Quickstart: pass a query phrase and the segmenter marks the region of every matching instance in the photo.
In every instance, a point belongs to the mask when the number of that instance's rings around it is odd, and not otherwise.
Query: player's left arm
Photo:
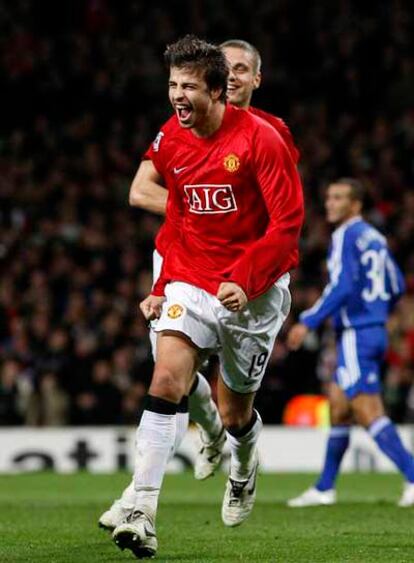
[[[276,132],[270,127],[264,125],[257,128],[252,145],[252,161],[258,185],[262,193],[269,215],[269,223],[265,235],[249,247],[243,256],[237,263],[230,277],[231,281],[242,287],[249,300],[254,299],[268,290],[273,283],[291,267],[295,261],[304,214],[303,192],[300,177],[284,143]]]

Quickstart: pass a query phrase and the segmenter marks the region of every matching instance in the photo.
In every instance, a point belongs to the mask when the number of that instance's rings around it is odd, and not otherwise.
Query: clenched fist
[[[244,308],[248,301],[247,297],[245,293],[241,287],[236,284],[232,282],[224,282],[220,284],[217,294],[217,297],[224,307],[233,312],[238,312]]]
[[[150,295],[140,303],[139,307],[145,318],[149,321],[157,319],[161,316],[162,306],[163,302],[165,301],[165,297]]]

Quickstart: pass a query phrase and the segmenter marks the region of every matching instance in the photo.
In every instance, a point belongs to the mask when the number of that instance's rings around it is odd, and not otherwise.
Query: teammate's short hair
[[[220,47],[207,42],[193,35],[187,35],[172,44],[168,45],[164,54],[164,58],[168,67],[172,67],[183,68],[187,67],[202,70],[207,85],[209,89],[222,89],[222,93],[219,98],[221,102],[226,102],[227,87],[227,83],[229,71],[226,59]]]
[[[366,191],[363,184],[358,180],[354,178],[347,177],[343,177],[334,181],[333,183],[336,184],[346,185],[350,187],[350,196],[352,200],[359,201],[363,206],[367,198]]]
[[[241,49],[251,54],[253,59],[254,67],[254,72],[257,74],[261,69],[261,57],[259,52],[256,47],[244,40],[238,39],[230,39],[220,44],[220,48],[232,47]]]

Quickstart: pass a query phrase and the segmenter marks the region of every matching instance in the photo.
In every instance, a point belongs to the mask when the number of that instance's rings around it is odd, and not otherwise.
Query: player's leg
[[[99,519],[98,526],[106,530],[113,531],[132,511],[135,505],[136,494],[133,475],[130,482],[123,491],[120,497],[113,502],[109,509],[104,512]],[[176,420],[176,432],[174,448],[170,451],[172,457],[181,443],[187,430],[189,421],[189,414],[188,393],[182,399],[177,407]],[[150,331],[150,337],[154,359],[156,352],[156,340],[157,336],[152,328]]]
[[[315,487],[317,490],[322,492],[334,489],[336,480],[343,457],[349,445],[350,430],[352,422],[352,414],[349,401],[342,389],[334,382],[330,384],[329,394],[330,416],[331,427],[328,439],[324,464],[323,469]]]
[[[289,276],[284,276],[279,282],[263,295],[247,304],[241,313],[231,313],[221,306],[216,311],[221,349],[219,354],[221,373],[218,386],[218,403],[220,415],[226,430],[231,455],[229,476],[222,505],[222,519],[226,526],[235,526],[241,524],[249,515],[253,507],[256,494],[256,477],[258,465],[257,443],[262,426],[260,416],[253,408],[254,395],[260,386],[276,337],[290,309]]]
[[[236,393],[226,386],[221,377],[218,378],[218,401],[220,414],[225,428],[231,455],[229,477],[222,506],[222,520],[228,526],[236,526],[242,523],[248,516],[253,508],[256,492],[256,480],[258,465],[257,442],[262,426],[260,415],[253,408],[255,393]]]
[[[167,463],[175,443],[176,431],[176,415],[178,405],[185,394],[191,381],[198,362],[198,351],[193,344],[178,333],[164,332],[159,335],[158,343],[157,358],[144,412],[137,431],[134,481],[136,493],[134,511],[114,531],[113,538],[121,549],[127,548],[132,550],[136,556],[141,557],[154,555],[158,546],[155,533],[155,522],[160,491]]]
[[[195,377],[194,383],[190,391],[189,398],[189,408],[191,420],[195,422],[199,430],[201,445],[196,457],[194,467],[194,475],[196,479],[201,480],[205,479],[213,475],[215,471],[220,464],[226,437],[224,428],[216,405],[212,397],[210,385],[204,376],[199,371]]]
[[[115,499],[109,509],[102,513],[98,522],[99,527],[109,531],[113,531],[133,510],[135,505],[136,494],[133,475],[131,480],[118,499]],[[171,452],[171,458],[179,446],[187,430],[189,418],[188,409],[188,396],[184,396],[177,408],[176,421],[176,432],[174,448]]]
[[[200,315],[200,300],[204,298],[205,292],[191,285],[179,282],[174,282],[166,286],[166,298],[156,330],[160,334],[157,341],[157,354],[153,377],[149,391],[149,399],[137,433],[137,451],[134,476],[136,499],[134,510],[123,523],[114,530],[113,538],[121,548],[126,547],[132,550],[135,555],[154,554],[156,549],[155,522],[159,493],[169,456],[174,446],[176,434],[176,418],[177,406],[190,387],[203,350],[215,349],[217,345],[217,336],[211,328],[210,309],[205,307],[205,315]]]
[[[132,477],[130,482],[124,490],[119,498],[114,500],[111,506],[100,517],[98,523],[99,527],[111,531],[115,528],[126,518],[133,508],[135,504],[135,493],[134,478]],[[214,429],[215,416],[218,416],[218,412],[214,402],[211,397],[211,391],[209,396],[205,386],[209,387],[207,381],[204,380],[205,385],[200,387],[200,390],[195,395],[192,400],[193,410],[198,404],[201,407],[197,411],[204,408],[205,416],[203,419],[203,412],[200,412],[200,425],[206,427],[206,436],[212,436],[211,442],[214,442],[215,435],[209,434],[210,428],[207,423],[210,415],[212,422],[212,428]],[[171,453],[172,457],[181,443],[187,431],[189,420],[189,404],[188,397],[184,397],[178,408],[176,416],[176,431],[175,446]],[[155,329],[158,321],[153,321],[150,327],[149,336],[152,354],[155,362],[156,354],[157,335]],[[153,281],[159,277],[162,266],[162,256],[155,250],[153,254]],[[208,469],[204,469],[205,478],[209,476]]]
[[[187,430],[189,421],[189,413],[188,392],[186,392],[186,396],[184,396],[178,408],[176,416],[176,435],[174,449],[171,454],[172,456],[176,450],[177,450],[183,439]],[[153,282],[158,279],[162,268],[163,259],[156,249],[154,250],[153,257]],[[152,354],[155,362],[157,349],[157,333],[155,332],[157,321],[152,321],[150,328],[150,334],[149,334],[151,346]]]
[[[365,427],[380,449],[396,466],[404,477],[406,482],[402,496],[399,502],[399,506],[414,506],[414,461],[413,457],[404,446],[395,426],[390,419],[386,416],[382,400],[379,394],[358,394],[352,401],[352,406],[357,422]]]
[[[387,345],[387,334],[384,327],[377,326],[345,331],[346,345],[345,349],[346,369],[350,383],[347,390],[347,394],[351,401],[352,408],[357,422],[366,428],[381,450],[397,467],[404,476],[407,484],[401,501],[401,505],[414,505],[414,461],[412,456],[404,447],[394,425],[386,415],[380,393],[379,373],[382,361]]]
[[[202,374],[198,372],[195,380],[191,388],[191,395],[188,401],[188,409],[182,404],[177,415],[177,430],[175,448],[177,450],[185,434],[188,427],[189,416],[202,430],[203,441],[221,454],[215,457],[217,463],[212,465],[208,463],[208,457],[199,454],[196,460],[195,475],[196,479],[203,479],[212,475],[217,466],[220,462],[223,445],[222,436],[222,425],[218,413],[218,409],[212,398],[210,386]],[[154,280],[158,279],[162,265],[162,258],[157,251],[154,251],[153,260],[153,266]],[[153,356],[155,359],[156,349],[156,336],[155,329],[157,321],[151,325],[150,338]]]
[[[352,422],[352,414],[350,404],[348,399],[343,391],[336,382],[332,382],[329,387],[329,397],[330,417],[331,427],[327,443],[324,463],[322,471],[315,485],[300,495],[288,501],[287,505],[294,508],[299,507],[325,505],[333,505],[336,501],[335,483],[340,469],[341,462],[349,444],[350,429]]]

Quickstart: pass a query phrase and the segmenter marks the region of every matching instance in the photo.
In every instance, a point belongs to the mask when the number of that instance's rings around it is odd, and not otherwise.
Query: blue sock
[[[334,484],[339,470],[342,459],[349,445],[350,426],[335,426],[331,429],[327,445],[324,467],[317,483],[316,488],[320,491],[325,491],[334,488]]]
[[[388,417],[382,416],[373,422],[368,429],[369,433],[384,454],[391,459],[405,477],[408,482],[414,483],[414,460],[412,455],[407,451],[403,445],[394,425]]]

